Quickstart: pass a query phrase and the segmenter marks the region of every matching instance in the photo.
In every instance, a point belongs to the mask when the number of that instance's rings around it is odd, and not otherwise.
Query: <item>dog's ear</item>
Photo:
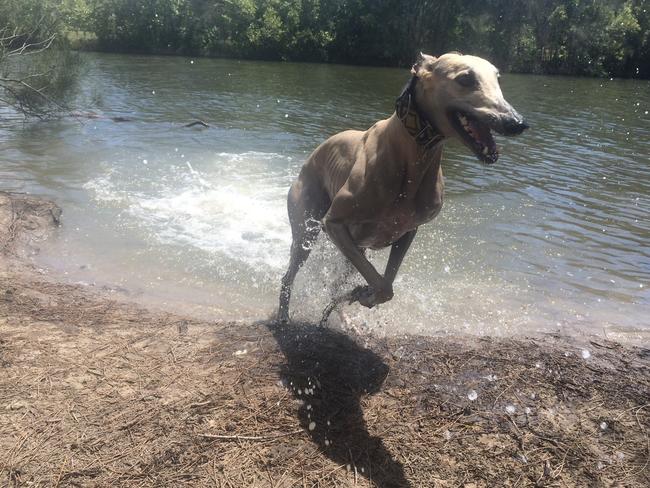
[[[424,67],[430,66],[435,62],[437,58],[433,56],[426,54],[420,51],[414,64],[411,69],[411,73],[416,76],[420,70]]]
[[[426,55],[420,51],[416,59],[416,60],[411,69],[411,74],[416,75],[422,65],[424,61],[424,56]]]

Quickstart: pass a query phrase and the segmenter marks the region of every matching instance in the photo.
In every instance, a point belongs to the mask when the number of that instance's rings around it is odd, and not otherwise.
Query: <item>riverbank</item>
[[[31,265],[29,257],[62,217],[57,205],[24,195],[0,193],[0,474],[1,483],[16,487],[30,483],[55,486],[124,485],[162,486],[186,482],[199,486],[414,486],[646,486],[650,483],[649,450],[650,350],[597,339],[579,344],[572,338],[552,335],[501,339],[466,336],[427,337],[407,336],[383,338],[298,324],[281,327],[271,322],[240,324],[201,321],[120,302],[100,290],[57,282]]]

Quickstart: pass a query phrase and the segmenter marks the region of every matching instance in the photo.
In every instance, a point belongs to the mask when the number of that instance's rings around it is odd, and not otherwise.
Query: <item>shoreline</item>
[[[352,62],[321,60],[279,59],[251,56],[236,55],[230,56],[224,53],[220,54],[209,54],[197,52],[190,52],[179,50],[171,50],[163,48],[150,50],[104,48],[94,45],[92,39],[89,46],[82,43],[70,47],[72,51],[79,53],[96,53],[112,55],[121,55],[181,58],[224,60],[263,63],[295,64],[302,65],[325,65],[349,67],[356,67],[362,69],[378,69],[401,70],[410,69],[412,62],[410,61],[403,64],[360,64],[359,60]],[[590,79],[612,81],[630,81],[650,82],[650,77],[627,76],[613,76],[609,74],[589,74],[534,71],[505,70],[503,73],[526,76],[545,76],[566,79]]]
[[[380,337],[298,323],[281,326],[269,321],[242,323],[199,320],[112,299],[108,293],[58,282],[39,273],[27,259],[64,215],[54,203],[25,195],[0,192],[0,439],[0,481],[14,487],[29,484],[76,486],[114,484],[156,486],[185,482],[197,486],[467,486],[647,486],[650,482],[650,349],[599,339],[579,343],[576,338],[551,334],[531,337],[415,336]]]

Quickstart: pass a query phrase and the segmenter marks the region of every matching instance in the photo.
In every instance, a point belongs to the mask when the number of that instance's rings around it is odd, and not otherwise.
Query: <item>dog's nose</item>
[[[514,116],[506,118],[503,122],[503,133],[506,135],[518,135],[530,127],[526,121],[518,114]]]

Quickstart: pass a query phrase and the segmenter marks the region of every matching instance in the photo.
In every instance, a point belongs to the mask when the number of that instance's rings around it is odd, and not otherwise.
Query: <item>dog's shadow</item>
[[[265,324],[273,334],[287,361],[280,372],[294,396],[303,401],[298,414],[300,423],[323,453],[338,464],[346,466],[351,472],[351,476],[362,476],[368,479],[378,488],[407,487],[411,485],[405,479],[403,467],[388,451],[379,437],[371,436],[368,431],[361,406],[362,397],[379,391],[390,369],[377,354],[362,347],[344,334],[333,330],[303,323],[282,324],[270,322]]]

